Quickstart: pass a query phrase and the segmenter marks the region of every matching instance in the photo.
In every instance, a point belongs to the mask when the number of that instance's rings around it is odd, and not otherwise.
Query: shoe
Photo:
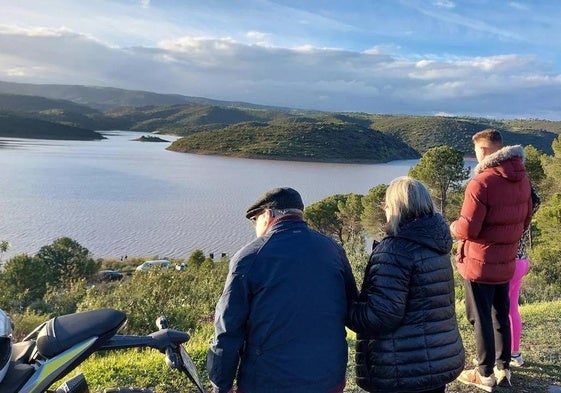
[[[476,367],[475,369],[471,370],[464,370],[457,379],[458,381],[463,383],[469,385],[475,386],[488,392],[493,392],[493,389],[496,383],[495,375],[493,374],[487,377],[481,375]]]
[[[513,367],[522,367],[524,363],[523,357],[521,353],[520,354],[511,356],[510,366]]]
[[[499,370],[495,365],[494,370],[494,375],[496,379],[497,385],[503,387],[508,387],[512,386],[511,381],[511,372],[509,369],[505,369]]]

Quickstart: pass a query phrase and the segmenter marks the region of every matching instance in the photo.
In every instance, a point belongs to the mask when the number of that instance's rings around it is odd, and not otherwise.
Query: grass
[[[538,303],[524,305],[520,308],[524,326],[521,348],[525,361],[524,367],[511,370],[513,387],[508,392],[530,392],[535,393],[548,392],[548,387],[552,385],[561,386],[561,301]],[[105,355],[95,355],[79,366],[79,370],[85,374],[92,392],[100,391],[104,388],[122,386],[153,387],[157,393],[194,392],[193,386],[186,378],[165,365],[163,354],[152,350],[128,350],[120,352],[112,352]],[[208,348],[208,340],[213,331],[209,325],[199,332],[195,332],[187,347],[199,369],[199,375],[205,386],[210,388],[205,369],[206,352]],[[463,303],[458,303],[457,308],[460,329],[466,351],[466,368],[471,368],[471,360],[475,355],[475,342],[472,328],[465,316]],[[350,347],[346,393],[355,393],[364,392],[354,383],[354,333],[349,332],[349,343]],[[482,391],[455,381],[447,386],[447,392],[462,393]]]
[[[512,368],[512,376],[513,392],[547,392],[550,385],[561,385],[561,301],[529,304],[520,307],[523,324],[523,335],[521,345],[521,350],[524,356],[525,363],[522,368]],[[466,353],[466,363],[470,362],[475,356],[475,341],[473,331],[471,326],[465,317],[463,310],[464,305],[460,304],[458,308],[458,319]],[[455,382],[448,387],[448,392],[475,392],[481,390]]]

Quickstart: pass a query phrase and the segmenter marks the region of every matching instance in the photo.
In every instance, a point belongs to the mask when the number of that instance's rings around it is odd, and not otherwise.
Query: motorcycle
[[[184,373],[195,386],[197,392],[203,393],[204,389],[200,381],[193,361],[182,345],[190,339],[188,333],[168,328],[166,318],[160,317],[157,321],[158,330],[148,335],[120,335],[116,334],[126,321],[126,313],[112,309],[102,309],[65,315],[53,318],[43,323],[36,328],[21,341],[12,345],[12,353],[6,375],[0,383],[0,393],[39,393],[43,392],[66,393],[88,393],[89,389],[85,377],[81,373],[69,379],[54,390],[49,390],[54,383],[61,380],[92,354],[99,351],[118,350],[130,348],[154,348],[164,354],[167,365]],[[150,392],[150,389],[113,388],[104,390],[105,393],[116,392]]]

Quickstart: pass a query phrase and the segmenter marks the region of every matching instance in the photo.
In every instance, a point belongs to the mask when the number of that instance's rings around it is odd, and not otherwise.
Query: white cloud
[[[154,47],[114,47],[65,29],[27,31],[14,29],[1,29],[0,37],[0,79],[21,82],[101,85],[273,105],[322,110],[420,114],[451,113],[474,115],[500,114],[534,117],[555,113],[559,105],[551,97],[561,97],[561,77],[530,56],[508,55],[467,57],[451,59],[428,58],[414,61],[396,57],[376,48],[363,52],[309,46],[292,49],[241,43],[230,37],[218,39],[185,36],[179,39],[164,40]],[[251,37],[258,39],[265,37],[256,31]]]
[[[457,7],[455,6],[457,5],[453,2],[449,0],[437,0],[439,1],[435,1],[434,4],[437,8],[438,7],[450,9]]]
[[[272,39],[271,34],[262,32],[254,31],[250,31],[246,33],[247,38],[251,39],[250,40],[256,44],[264,46],[271,46]]]

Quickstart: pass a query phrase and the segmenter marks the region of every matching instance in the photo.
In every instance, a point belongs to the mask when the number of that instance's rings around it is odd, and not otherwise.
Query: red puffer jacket
[[[475,168],[475,175],[467,185],[464,201],[459,219],[452,223],[451,228],[453,236],[460,240],[456,256],[458,270],[465,279],[479,283],[496,284],[505,283],[510,280],[514,272],[517,247],[523,231],[530,223],[532,212],[532,206],[530,182],[523,163],[524,151],[520,145],[504,147],[498,151],[484,158]]]

